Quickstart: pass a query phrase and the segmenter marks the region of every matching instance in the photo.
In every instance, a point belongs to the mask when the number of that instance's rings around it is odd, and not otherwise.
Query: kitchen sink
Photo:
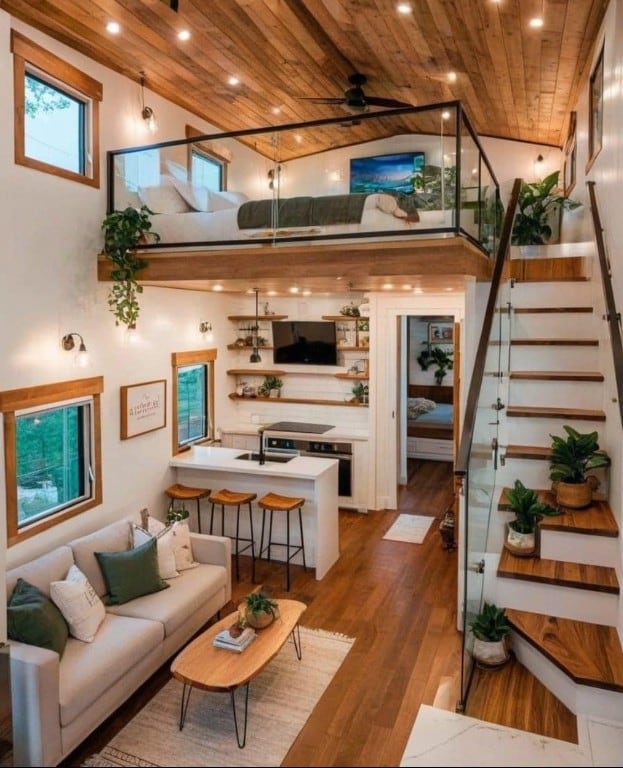
[[[268,453],[264,455],[264,459],[267,463],[269,462],[286,463],[297,457],[294,455],[272,454]],[[253,461],[260,461],[260,454],[256,452],[244,453],[235,457],[238,459]]]

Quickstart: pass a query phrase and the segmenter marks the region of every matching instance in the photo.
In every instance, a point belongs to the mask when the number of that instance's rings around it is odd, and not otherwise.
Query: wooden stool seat
[[[258,495],[254,493],[235,492],[227,489],[222,489],[211,494],[209,498],[209,501],[215,504],[235,506],[253,501]]]
[[[197,522],[198,532],[201,533],[200,501],[211,494],[211,489],[207,488],[200,488],[192,487],[177,483],[169,487],[165,490],[165,494],[172,500],[183,501],[196,501],[197,507]]]
[[[253,529],[252,508],[251,502],[257,498],[257,494],[252,492],[237,492],[224,488],[210,494],[209,499],[211,503],[210,535],[213,531],[215,505],[221,506],[221,535],[224,536],[224,525],[225,507],[236,507],[236,524],[235,535],[232,537],[235,543],[235,551],[236,577],[240,580],[239,563],[239,554],[250,549],[252,560],[252,582],[255,582],[255,550]],[[240,526],[240,507],[244,504],[248,505],[249,525],[249,537],[241,537],[239,532]],[[240,542],[246,542],[246,546],[240,548]]]
[[[258,501],[258,506],[263,509],[278,511],[289,511],[303,506],[305,499],[297,497],[292,497],[281,495],[274,493],[268,493]]]
[[[276,546],[286,548],[286,591],[290,591],[290,560],[300,552],[302,554],[303,568],[306,570],[302,515],[302,508],[305,502],[305,498],[287,496],[270,492],[258,500],[258,507],[262,509],[262,527],[261,532],[259,558],[266,552],[268,561],[271,561],[271,547]],[[273,540],[273,514],[282,512],[286,514],[286,542]],[[291,542],[290,531],[290,513],[294,510],[298,510],[300,540],[298,544]],[[269,515],[268,545],[264,546],[264,534],[267,511]]]

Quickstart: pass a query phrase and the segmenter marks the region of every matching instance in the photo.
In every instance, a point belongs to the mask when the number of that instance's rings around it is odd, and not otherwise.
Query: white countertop
[[[359,441],[367,441],[369,434],[367,429],[358,428],[354,428],[346,426],[336,426],[329,430],[320,434],[316,433],[294,432],[272,431],[268,428],[270,424],[253,424],[245,423],[220,428],[221,433],[228,433],[252,435],[257,435],[260,429],[264,429],[266,434],[282,436],[292,438],[310,439],[320,441],[348,440]]]
[[[288,462],[275,462],[267,459],[265,464],[261,465],[256,461],[241,459],[237,457],[248,452],[240,449],[209,446],[193,446],[190,450],[179,454],[170,460],[170,466],[179,468],[220,471],[244,474],[254,474],[309,479],[315,479],[321,476],[337,463],[337,459],[297,456]]]

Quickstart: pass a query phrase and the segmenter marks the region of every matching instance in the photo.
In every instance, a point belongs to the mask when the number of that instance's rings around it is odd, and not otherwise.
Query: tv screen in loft
[[[414,192],[413,177],[421,173],[425,163],[425,152],[418,151],[354,158],[350,159],[350,193],[370,193],[388,191],[410,193]]]

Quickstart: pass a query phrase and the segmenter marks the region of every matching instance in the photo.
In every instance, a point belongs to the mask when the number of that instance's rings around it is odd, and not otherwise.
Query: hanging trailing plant
[[[150,237],[157,243],[161,237],[151,230],[152,224],[149,217],[154,213],[144,205],[139,209],[130,206],[121,211],[115,211],[106,215],[101,226],[104,231],[104,254],[115,264],[109,275],[114,282],[109,293],[108,304],[115,317],[116,325],[123,324],[130,328],[135,328],[140,309],[137,295],[143,292],[143,288],[137,281],[137,273],[146,267],[148,262],[136,255],[136,248]]]
[[[420,353],[417,360],[422,370],[427,371],[432,364],[438,366],[434,372],[435,381],[440,386],[448,370],[452,370],[453,366],[453,360],[450,354],[444,351],[442,347],[430,345]]]

